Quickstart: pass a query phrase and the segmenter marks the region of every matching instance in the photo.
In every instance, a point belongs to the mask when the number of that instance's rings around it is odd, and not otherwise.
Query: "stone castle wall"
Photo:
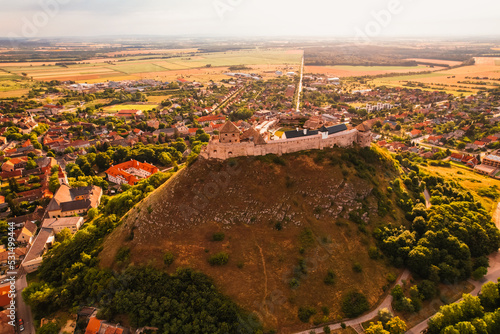
[[[335,146],[342,147],[349,147],[355,144],[365,147],[370,146],[371,140],[371,133],[362,133],[355,129],[327,136],[329,137],[323,139],[321,134],[299,138],[270,141],[265,144],[258,145],[253,142],[229,143],[220,143],[217,139],[211,140],[207,147],[200,153],[200,156],[207,159],[214,159],[225,160],[232,157],[253,156],[261,156],[269,154],[275,154],[279,156],[283,154],[292,153],[305,150],[331,148]]]

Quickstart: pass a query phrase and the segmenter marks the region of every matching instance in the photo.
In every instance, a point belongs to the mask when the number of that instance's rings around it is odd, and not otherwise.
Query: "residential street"
[[[34,329],[32,313],[30,307],[26,305],[22,298],[22,290],[27,287],[26,275],[24,273],[20,273],[16,280],[16,297],[17,315],[17,319],[23,319],[24,323],[24,328],[23,334],[35,334],[35,329]]]

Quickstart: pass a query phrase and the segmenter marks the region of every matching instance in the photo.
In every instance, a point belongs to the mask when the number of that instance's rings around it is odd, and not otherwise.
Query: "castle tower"
[[[364,122],[356,127],[356,130],[358,130],[358,133],[357,144],[362,147],[370,147],[372,140],[372,134],[371,130],[368,125]]]
[[[240,141],[240,130],[231,122],[229,121],[225,123],[225,124],[221,129],[219,139],[220,143],[239,143]]]

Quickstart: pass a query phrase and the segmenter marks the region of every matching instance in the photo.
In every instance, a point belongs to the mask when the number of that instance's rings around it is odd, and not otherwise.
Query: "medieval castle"
[[[306,129],[290,131],[284,133],[285,139],[275,140],[268,140],[268,134],[263,134],[252,127],[241,134],[239,129],[231,122],[227,122],[222,128],[218,136],[213,136],[207,146],[201,151],[200,156],[206,159],[214,159],[225,160],[232,157],[251,156],[261,156],[269,154],[274,154],[279,155],[306,150],[330,148],[335,146],[342,147],[348,147],[356,144],[362,147],[369,147],[372,139],[372,134],[367,125],[362,124],[354,128],[350,129],[344,124],[337,125],[329,127],[323,127],[317,130],[311,131]]]

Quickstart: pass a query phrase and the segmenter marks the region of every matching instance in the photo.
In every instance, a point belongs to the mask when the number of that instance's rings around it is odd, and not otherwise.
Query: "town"
[[[302,151],[353,147],[368,148],[373,145],[390,153],[400,155],[415,163],[448,168],[457,168],[500,180],[500,89],[482,90],[473,94],[455,94],[416,87],[370,86],[362,76],[341,78],[328,74],[295,72],[296,68],[284,66],[281,70],[269,71],[265,77],[242,68],[242,72],[227,72],[221,81],[196,82],[180,77],[170,82],[153,79],[110,81],[89,84],[72,81],[43,81],[24,98],[7,98],[0,100],[0,143],[1,147],[0,232],[2,244],[0,248],[0,307],[8,306],[10,285],[8,281],[9,259],[7,231],[9,225],[15,226],[16,264],[20,276],[37,272],[47,256],[55,246],[71,239],[86,224],[100,214],[125,213],[137,202],[123,197],[144,184],[139,200],[145,197],[175,173],[203,159],[223,161],[237,157],[274,155],[279,156]],[[86,307],[78,312],[79,331],[87,333],[128,333],[128,328],[97,319],[98,309]]]

